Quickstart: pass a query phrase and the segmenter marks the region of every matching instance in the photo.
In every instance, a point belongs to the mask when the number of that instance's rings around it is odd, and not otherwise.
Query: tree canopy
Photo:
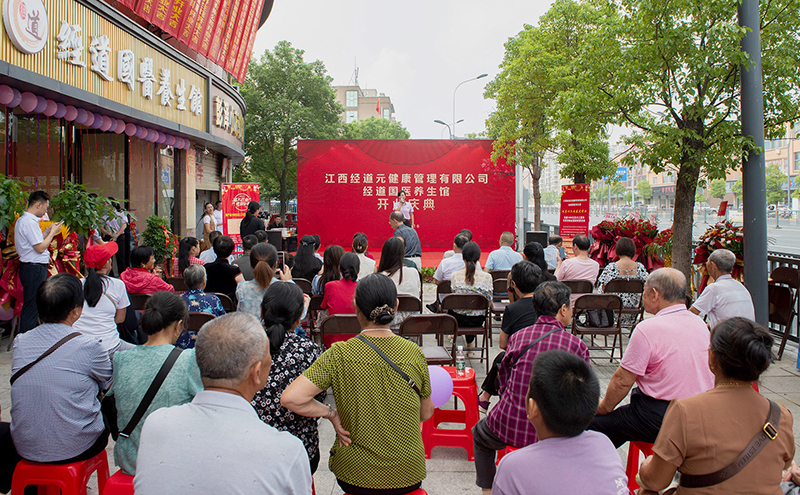
[[[647,200],[651,199],[653,196],[652,187],[649,182],[645,181],[637,183],[637,188],[638,192],[642,199]]]
[[[776,164],[772,164],[766,167],[766,190],[767,202],[770,204],[776,204],[786,200],[787,198],[787,194],[783,187],[787,182],[787,177],[781,170],[780,166]]]
[[[398,122],[380,118],[372,117],[368,119],[352,122],[344,125],[342,136],[345,139],[364,139],[385,140],[410,139],[410,132]]]
[[[726,184],[725,180],[721,179],[715,179],[710,182],[709,188],[709,195],[714,198],[721,199],[725,196],[726,192]]]
[[[315,139],[338,138],[341,133],[340,113],[345,111],[336,100],[335,90],[331,86],[332,78],[328,76],[324,64],[320,61],[307,62],[303,60],[304,51],[294,48],[288,41],[280,41],[272,51],[267,50],[258,60],[251,61],[246,79],[241,89],[248,111],[245,121],[245,143],[246,161],[238,175],[248,175],[260,182],[265,191],[277,190],[281,205],[281,214],[285,214],[287,200],[296,193],[296,144],[298,139]]]

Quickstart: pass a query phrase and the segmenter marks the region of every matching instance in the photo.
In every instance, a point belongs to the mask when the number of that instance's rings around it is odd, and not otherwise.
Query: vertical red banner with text
[[[588,235],[589,229],[589,218],[590,184],[562,185],[559,230],[559,234],[563,239],[565,249],[571,250],[572,246],[572,238],[578,235]]]
[[[220,58],[222,43],[225,36],[228,30],[228,26],[234,22],[237,14],[233,9],[239,7],[239,0],[223,0],[218,16],[217,23],[213,33],[208,53],[208,58],[220,65],[221,58]]]
[[[245,31],[245,35],[242,39],[242,43],[236,58],[233,75],[239,82],[243,82],[246,74],[255,41],[258,28],[258,24],[263,6],[263,2],[254,1],[255,7],[255,15],[251,14],[248,20],[249,27]]]
[[[248,205],[250,201],[259,201],[259,183],[223,183],[221,187],[222,194],[223,226],[223,234],[232,238],[236,246],[233,254],[242,254],[241,246],[242,244],[240,233],[240,224],[246,213]]]
[[[205,53],[201,51],[200,47],[204,37],[208,23],[216,23],[216,17],[212,17],[212,11],[219,2],[219,0],[202,0],[202,4],[201,4],[190,41],[189,48],[194,51],[199,52],[205,55]]]
[[[232,0],[228,15],[227,21],[224,25],[224,33],[221,38],[221,42],[217,48],[215,53],[214,43],[212,43],[212,47],[209,58],[212,58],[219,65],[226,69],[228,55],[231,50],[235,51],[233,36],[237,27],[237,22],[242,22],[247,13],[247,5],[245,0]],[[211,57],[214,53],[216,57]]]
[[[188,46],[190,45],[195,28],[199,17],[202,4],[201,0],[193,0],[188,2],[185,8],[186,14],[185,19],[181,22],[178,40]]]

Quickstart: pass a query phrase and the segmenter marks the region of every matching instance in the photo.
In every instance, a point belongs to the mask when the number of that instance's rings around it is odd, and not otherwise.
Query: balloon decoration
[[[66,105],[65,107],[65,111],[64,118],[68,121],[73,122],[71,121],[76,121],[78,116],[78,111],[75,107],[70,105]]]
[[[43,113],[47,106],[47,100],[41,96],[37,96],[37,105],[35,109],[34,110],[35,113]]]
[[[435,407],[438,408],[447,403],[452,395],[453,389],[453,380],[449,373],[441,366],[430,366],[429,364],[428,368],[431,386],[431,398]]]
[[[8,105],[12,100],[14,96],[13,89],[6,85],[0,85],[0,104],[4,105]]]
[[[116,125],[116,121],[111,119],[111,118],[106,116],[102,116],[101,119],[101,123],[100,130],[104,132],[108,132],[112,125]]]
[[[56,107],[57,107],[56,111],[53,116],[54,118],[59,119],[64,118],[66,114],[67,110],[66,106],[64,104],[60,103],[56,103]]]
[[[12,88],[13,93],[13,97],[11,102],[7,105],[10,108],[14,108],[18,106],[21,102],[22,97],[20,92],[17,90]]]
[[[165,140],[165,144],[168,146],[172,146],[175,145],[176,141],[176,139],[175,137],[171,135],[167,135]]]
[[[127,127],[125,122],[120,119],[116,119],[116,128],[112,131],[118,134],[122,134],[120,133],[126,132],[125,131]]]
[[[179,137],[175,137],[175,141],[173,145],[175,148],[179,149],[183,149],[184,143],[184,139]]]
[[[100,114],[96,113],[94,113],[94,120],[92,124],[92,128],[98,130],[102,127],[103,123],[103,118]]]
[[[34,111],[38,103],[37,97],[32,93],[26,92],[21,94],[22,98],[20,103],[20,107],[27,113]]]
[[[42,113],[48,117],[50,117],[54,116],[57,110],[57,103],[52,100],[46,100],[46,107]]]
[[[143,127],[136,125],[137,130],[136,135],[137,138],[142,139],[146,138],[147,134],[147,130]]]
[[[137,126],[131,123],[127,123],[125,127],[125,134],[129,137],[133,137],[137,132]]]

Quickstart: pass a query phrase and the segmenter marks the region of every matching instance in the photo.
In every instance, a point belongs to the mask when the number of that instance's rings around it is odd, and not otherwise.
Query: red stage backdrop
[[[503,231],[515,231],[515,194],[513,170],[503,161],[497,167],[491,162],[492,140],[300,140],[298,144],[298,235],[317,234],[321,237],[323,245],[338,244],[350,251],[354,232],[365,232],[372,250],[378,249],[393,233],[388,221],[399,189],[406,191],[408,201],[415,206],[414,216],[423,250],[451,250],[454,236],[463,228],[469,228],[483,251],[497,249],[499,237]]]
[[[250,201],[259,201],[259,183],[223,183],[221,187],[222,195],[223,227],[223,234],[231,237],[235,244],[234,254],[237,255],[243,252],[241,248],[242,243],[240,233],[240,224],[245,215]]]
[[[562,185],[559,235],[563,238],[565,248],[571,250],[572,246],[572,238],[577,235],[588,235],[589,229],[589,216],[590,184],[577,184],[575,185]]]

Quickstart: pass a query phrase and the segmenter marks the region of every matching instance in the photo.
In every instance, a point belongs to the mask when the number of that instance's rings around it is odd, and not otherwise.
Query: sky
[[[465,119],[455,127],[457,135],[484,132],[486,119],[495,108],[493,100],[483,98],[484,86],[496,76],[504,55],[504,43],[523,29],[524,24],[536,24],[539,16],[546,12],[552,2],[545,0],[426,0],[371,0],[277,0],[267,21],[258,33],[253,56],[259,56],[282,40],[288,40],[294,47],[305,51],[304,61],[322,60],[335,85],[353,84],[354,67],[359,66],[359,84],[362,89],[374,89],[391,97],[397,120],[408,129],[414,139],[448,139],[447,128],[433,121],[438,119],[453,125],[453,93],[459,83],[485,73],[488,77],[460,85],[456,95],[456,120]]]

